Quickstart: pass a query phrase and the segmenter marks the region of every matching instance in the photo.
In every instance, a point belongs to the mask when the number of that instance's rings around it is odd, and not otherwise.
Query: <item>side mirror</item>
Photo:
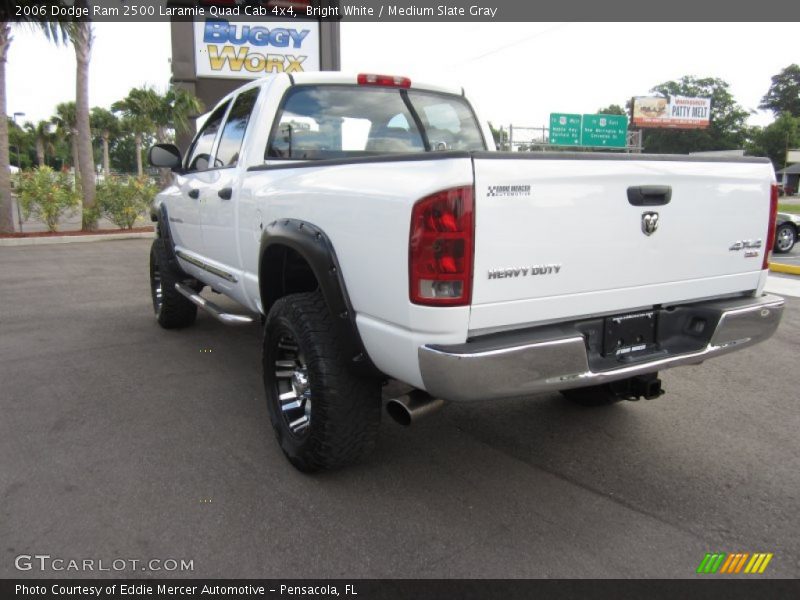
[[[156,144],[149,149],[148,156],[148,161],[151,166],[162,168],[168,168],[174,171],[180,169],[182,165],[182,156],[180,151],[174,144]]]

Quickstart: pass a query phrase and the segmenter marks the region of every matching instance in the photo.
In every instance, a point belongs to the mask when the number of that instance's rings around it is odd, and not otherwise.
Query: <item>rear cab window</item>
[[[323,84],[294,86],[285,95],[272,129],[265,154],[265,159],[301,159],[306,160],[355,157],[382,154],[453,150],[469,151],[486,150],[486,145],[473,111],[465,99],[456,95],[408,89]]]

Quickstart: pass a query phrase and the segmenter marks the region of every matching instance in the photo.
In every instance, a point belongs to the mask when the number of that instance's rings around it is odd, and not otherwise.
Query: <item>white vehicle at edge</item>
[[[762,293],[774,238],[777,192],[768,159],[581,153],[505,153],[493,151],[489,128],[481,125],[462,91],[391,76],[304,73],[254,81],[228,95],[209,115],[184,158],[175,146],[157,145],[150,150],[150,164],[175,171],[174,183],[155,198],[152,215],[159,231],[151,253],[151,281],[156,319],[167,329],[193,324],[198,305],[226,324],[265,321],[263,367],[270,418],[282,449],[294,466],[306,471],[342,466],[361,458],[373,445],[381,417],[381,383],[393,378],[415,388],[386,407],[404,425],[450,401],[506,398],[555,389],[586,405],[662,395],[658,370],[694,363],[765,340],[778,328],[784,300]],[[205,285],[243,305],[243,314],[231,314],[199,294]]]

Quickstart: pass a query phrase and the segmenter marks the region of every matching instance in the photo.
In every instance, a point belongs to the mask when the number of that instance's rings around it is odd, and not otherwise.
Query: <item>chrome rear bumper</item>
[[[453,401],[466,401],[520,396],[534,393],[596,385],[678,366],[695,364],[766,340],[775,332],[782,318],[784,299],[773,295],[765,295],[759,298],[738,298],[703,303],[702,307],[718,312],[719,319],[706,347],[698,351],[643,360],[608,370],[593,372],[590,368],[585,339],[580,333],[554,335],[552,329],[546,332],[531,331],[527,340],[521,340],[518,332],[505,339],[494,337],[489,341],[478,341],[456,346],[420,346],[418,353],[425,390],[434,396]]]

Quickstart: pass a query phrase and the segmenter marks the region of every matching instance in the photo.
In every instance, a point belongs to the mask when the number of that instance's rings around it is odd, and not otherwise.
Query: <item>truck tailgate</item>
[[[771,164],[757,159],[726,161],[639,155],[527,155],[522,159],[513,154],[485,153],[474,157],[475,187],[475,242],[474,275],[470,331],[502,329],[593,314],[620,312],[660,304],[691,300],[758,289],[769,217],[770,189],[774,176]],[[669,202],[658,194],[670,190]],[[637,198],[636,190],[644,191],[646,199]]]

